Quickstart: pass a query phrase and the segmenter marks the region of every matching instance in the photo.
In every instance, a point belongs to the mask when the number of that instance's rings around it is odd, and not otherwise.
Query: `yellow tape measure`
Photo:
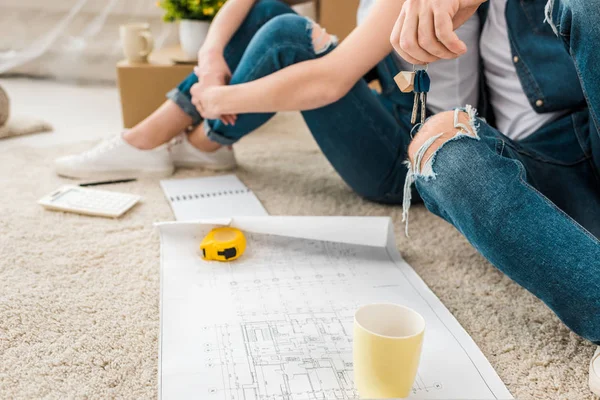
[[[245,237],[241,231],[235,228],[225,227],[212,229],[202,241],[200,245],[200,249],[202,254],[202,258],[206,260],[225,261],[231,261],[237,259],[244,253],[246,246],[246,241]]]

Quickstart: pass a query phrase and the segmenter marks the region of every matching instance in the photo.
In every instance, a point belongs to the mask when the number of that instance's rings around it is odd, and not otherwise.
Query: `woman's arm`
[[[198,53],[198,67],[194,69],[198,79],[198,88],[203,90],[209,87],[220,86],[226,85],[229,81],[231,76],[231,72],[223,54],[226,45],[241,25],[253,6],[256,0],[230,0],[225,3],[216,16],[211,24],[205,41]],[[218,117],[226,124],[234,124],[237,116],[230,114],[223,114]]]
[[[200,50],[200,55],[207,53],[217,52],[222,54],[225,47],[242,23],[250,11],[256,0],[228,0],[218,12],[211,24],[205,41]]]
[[[358,27],[332,52],[320,58],[295,64],[263,78],[243,84],[211,88],[203,93],[195,91],[196,100],[201,102],[205,118],[215,118],[219,115],[258,112],[270,112],[292,110],[307,110],[321,107],[336,101],[346,94],[359,79],[393,50],[389,38],[396,19],[405,0],[378,0],[364,22]]]
[[[216,52],[222,53],[225,47],[238,29],[246,17],[256,1],[257,0],[228,0],[219,11],[211,24],[205,41],[200,51],[201,54],[205,53]],[[310,0],[282,0],[291,6],[312,1]]]

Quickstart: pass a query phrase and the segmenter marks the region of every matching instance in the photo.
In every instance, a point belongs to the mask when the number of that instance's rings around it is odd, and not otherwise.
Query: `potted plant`
[[[190,59],[196,59],[198,51],[204,42],[209,29],[210,23],[226,0],[161,0],[157,4],[166,11],[163,19],[168,22],[179,21],[179,33],[181,46],[186,56]]]

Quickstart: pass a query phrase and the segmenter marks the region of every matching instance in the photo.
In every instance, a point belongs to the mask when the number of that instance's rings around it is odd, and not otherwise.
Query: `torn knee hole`
[[[316,22],[312,22],[312,31],[311,36],[313,48],[317,55],[322,53],[326,51],[331,45],[335,43],[336,37],[327,33],[326,29],[322,27]]]
[[[409,161],[415,173],[419,173],[427,175],[427,172],[432,173],[430,162],[434,154],[448,141],[460,135],[470,136],[476,138],[478,138],[474,122],[475,120],[475,110],[468,105],[465,111],[458,109],[454,111],[440,113],[426,122],[409,146]]]
[[[405,223],[405,233],[408,238],[408,219],[411,202],[411,187],[418,175],[426,180],[435,178],[435,174],[433,168],[434,157],[437,151],[446,143],[462,136],[467,136],[475,139],[479,139],[476,122],[476,110],[472,107],[467,105],[464,110],[457,109],[452,112],[446,112],[440,113],[428,120],[416,136],[409,146],[409,161],[406,162],[408,169],[404,186],[403,199],[403,209],[402,218]]]

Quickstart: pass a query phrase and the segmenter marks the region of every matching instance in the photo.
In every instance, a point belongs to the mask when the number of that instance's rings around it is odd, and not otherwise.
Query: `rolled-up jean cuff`
[[[167,93],[166,97],[173,101],[176,104],[188,115],[192,118],[192,124],[197,125],[202,122],[202,118],[195,106],[191,103],[190,99],[181,92],[177,87]]]
[[[226,137],[222,134],[214,131],[210,124],[210,120],[205,120],[203,123],[205,135],[211,140],[222,145],[228,146],[234,144],[238,139],[231,139]]]

